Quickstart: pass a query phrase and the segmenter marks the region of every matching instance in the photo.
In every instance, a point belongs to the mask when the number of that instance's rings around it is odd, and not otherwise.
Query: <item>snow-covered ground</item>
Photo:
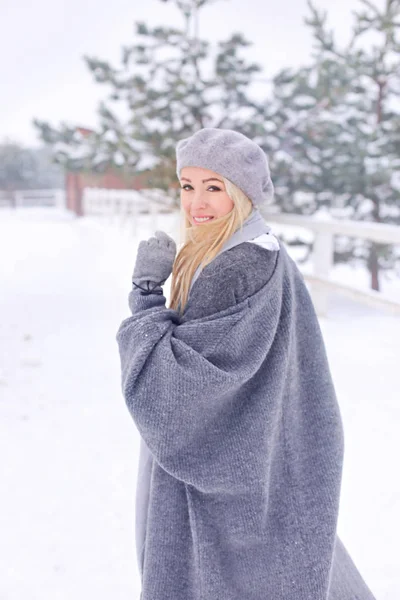
[[[15,212],[5,209],[0,212],[0,480],[0,600],[64,600],[94,598],[98,600],[138,600],[140,591],[134,543],[134,501],[139,438],[120,391],[119,360],[115,334],[122,319],[128,315],[127,297],[138,241],[153,234],[148,217],[144,217],[137,236],[113,226],[104,226],[93,218],[78,219],[67,213],[51,209],[22,209]],[[400,537],[398,459],[400,448],[400,396],[399,391],[400,317],[392,317],[337,297],[333,299],[329,317],[321,321],[345,427],[345,459],[338,533],[378,600],[397,600],[400,596],[399,543]],[[175,225],[172,216],[160,216],[157,228],[173,233]]]

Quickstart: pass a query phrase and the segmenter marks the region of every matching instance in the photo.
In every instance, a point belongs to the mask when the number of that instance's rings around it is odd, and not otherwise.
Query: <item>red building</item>
[[[66,208],[74,212],[79,216],[83,216],[82,203],[83,191],[85,187],[94,187],[110,189],[131,189],[138,190],[145,187],[146,175],[133,176],[129,178],[125,177],[111,170],[101,174],[93,173],[86,173],[68,172],[66,175],[65,190],[66,188]]]
[[[142,175],[138,176],[125,176],[110,168],[105,173],[75,172],[67,172],[65,184],[66,194],[66,208],[74,212],[79,216],[83,215],[82,203],[83,191],[85,187],[94,187],[110,189],[133,189],[138,190],[143,188],[145,184],[146,176]],[[94,130],[83,127],[77,127],[75,130],[85,138],[92,134]]]

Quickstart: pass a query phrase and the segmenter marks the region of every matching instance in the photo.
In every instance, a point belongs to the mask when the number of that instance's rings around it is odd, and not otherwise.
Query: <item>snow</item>
[[[124,229],[87,217],[79,219],[55,208],[4,210],[0,212],[0,406],[1,499],[0,524],[0,598],[6,600],[66,600],[89,597],[99,600],[139,600],[140,585],[134,547],[134,502],[139,438],[121,394],[118,351],[115,336],[119,323],[128,315],[127,297],[138,242],[153,234],[155,227],[173,235],[176,226],[175,215],[159,215],[156,225],[150,216],[141,216],[139,235],[133,239],[129,223]],[[398,428],[400,415],[398,365],[400,350],[400,320],[335,296],[328,318],[320,320],[345,427],[345,458],[338,532],[359,569],[378,600],[396,600],[400,592],[398,573],[399,505],[398,458],[400,447]]]
[[[296,96],[295,101],[296,108],[300,111],[300,110],[305,109],[309,110],[311,108],[315,105],[316,101],[315,97],[305,94],[300,94]]]

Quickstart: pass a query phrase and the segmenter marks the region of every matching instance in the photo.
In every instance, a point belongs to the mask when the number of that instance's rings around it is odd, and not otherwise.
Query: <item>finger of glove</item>
[[[163,243],[164,243],[167,248],[175,248],[176,250],[176,244],[173,238],[171,237],[163,231],[159,230],[158,229],[155,233],[155,237]]]
[[[161,240],[155,237],[152,237],[147,240],[147,245],[148,249],[156,250],[158,249],[161,251],[167,251],[167,253],[170,249],[166,244],[166,243],[163,239]]]
[[[162,260],[163,259],[172,262],[174,261],[176,253],[176,246],[169,245],[167,246],[164,238],[160,240],[156,238],[150,238],[147,243],[147,253],[149,256],[149,253],[158,260]]]

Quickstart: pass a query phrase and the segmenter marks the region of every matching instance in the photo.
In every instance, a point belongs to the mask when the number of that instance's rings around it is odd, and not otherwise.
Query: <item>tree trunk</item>
[[[369,269],[371,276],[371,288],[376,291],[380,291],[379,276],[379,267],[378,258],[377,245],[372,241],[370,247],[369,262]]]
[[[378,250],[377,245],[373,242],[370,243],[370,251],[368,264],[371,277],[371,288],[376,291],[380,291],[379,276],[379,269]],[[383,111],[384,92],[386,84],[386,81],[376,80],[378,87],[377,110],[376,114],[377,120],[377,125],[381,124]],[[380,209],[380,203],[379,198],[375,196],[372,200],[374,206],[373,207],[372,215],[375,222],[379,223],[381,222]]]

